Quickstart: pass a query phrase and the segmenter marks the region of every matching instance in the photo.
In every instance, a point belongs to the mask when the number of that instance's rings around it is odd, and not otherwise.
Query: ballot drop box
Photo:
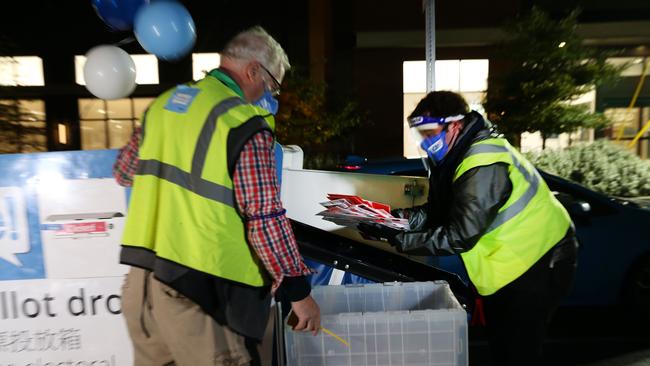
[[[316,286],[311,294],[320,306],[322,331],[315,337],[310,333],[293,331],[288,324],[284,328],[287,366],[345,366],[447,365],[468,365],[467,322],[467,313],[456,299],[445,281],[431,282],[393,283],[332,286]]]

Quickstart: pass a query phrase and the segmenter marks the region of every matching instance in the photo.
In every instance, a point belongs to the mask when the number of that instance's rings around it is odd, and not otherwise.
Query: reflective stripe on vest
[[[201,175],[207,154],[207,150],[215,130],[218,118],[232,108],[245,103],[239,98],[233,97],[224,100],[215,106],[209,114],[205,121],[196,145],[192,161],[191,173],[187,173],[177,167],[155,160],[140,160],[137,171],[138,175],[152,175],[178,185],[203,197],[223,203],[234,208],[234,194],[232,189],[223,186],[203,179]]]
[[[517,158],[511,153],[509,149],[504,146],[482,144],[474,145],[467,151],[466,158],[475,154],[488,153],[493,153],[497,152],[510,154],[513,164],[522,175],[529,185],[528,188],[522,196],[517,199],[514,203],[497,214],[494,220],[487,229],[486,234],[492,231],[514,217],[526,207],[536,194],[539,187],[539,183],[541,178],[536,171],[531,174],[527,169],[523,167]]]
[[[230,164],[237,160],[239,151],[251,135],[263,129],[273,130],[273,117],[261,118],[262,110],[245,102],[213,77],[206,77],[190,87],[201,89],[184,113],[164,108],[174,89],[168,91],[155,100],[149,109],[144,127],[144,138],[140,148],[140,162],[135,178],[123,239],[122,262],[156,271],[157,277],[171,282],[183,268],[190,268],[217,277],[253,286],[265,286],[268,281],[268,274],[247,242],[245,225],[236,207]]]
[[[570,225],[570,219],[567,212],[555,198],[534,167],[503,139],[494,138],[477,142],[470,147],[456,171],[454,181],[471,169],[496,163],[504,163],[509,165],[509,176],[512,186],[511,196],[499,210],[495,218],[472,249],[461,254],[470,278],[481,295],[490,295],[517,278],[527,270],[565,235]]]

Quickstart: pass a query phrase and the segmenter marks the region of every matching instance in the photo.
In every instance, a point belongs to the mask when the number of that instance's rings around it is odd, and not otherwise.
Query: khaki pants
[[[171,288],[155,279],[151,273],[138,268],[132,267],[125,280],[122,290],[122,308],[134,349],[134,366],[159,366],[173,364],[180,366],[230,366],[249,365],[251,358],[246,348],[244,337],[233,332],[227,327],[220,325],[202,311],[200,307]]]

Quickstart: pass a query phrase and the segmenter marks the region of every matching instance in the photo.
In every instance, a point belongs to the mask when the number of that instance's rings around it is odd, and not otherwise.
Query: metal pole
[[[426,34],[426,78],[427,76],[426,89],[427,93],[435,90],[435,62],[436,58],[435,51],[435,0],[425,0],[425,12],[426,26],[425,30]]]

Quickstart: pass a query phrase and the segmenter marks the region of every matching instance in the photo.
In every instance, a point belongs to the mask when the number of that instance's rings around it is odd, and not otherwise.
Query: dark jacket
[[[436,165],[430,160],[429,194],[428,201],[425,205],[407,209],[398,209],[393,212],[396,216],[409,219],[410,230],[396,235],[392,241],[401,252],[419,255],[453,255],[471,250],[484,234],[500,209],[510,197],[512,186],[509,176],[507,163],[499,163],[470,169],[457,179],[453,180],[456,169],[463,160],[468,149],[474,143],[497,135],[489,123],[477,112],[470,112],[465,118],[465,125],[457,141],[440,164]],[[574,260],[578,246],[572,224],[565,236],[555,247],[551,262],[569,259]]]
[[[409,219],[411,230],[397,235],[396,239],[402,252],[422,255],[451,255],[469,251],[477,243],[497,214],[498,210],[506,203],[513,189],[509,177],[507,164],[499,163],[470,169],[454,182],[453,179],[455,170],[462,161],[466,152],[473,143],[495,136],[489,123],[479,113],[471,112],[465,117],[465,125],[457,141],[440,164],[434,166],[433,161],[428,161],[431,168],[429,180],[429,195],[427,204],[409,209],[400,209],[395,212],[398,216]]]
[[[476,167],[467,171],[454,181],[455,170],[463,160],[472,143],[496,136],[490,125],[479,113],[471,112],[465,117],[466,124],[457,142],[438,166],[429,161],[431,168],[428,204],[408,209],[399,209],[392,212],[397,216],[409,219],[410,231],[401,232],[389,241],[401,252],[418,255],[453,255],[471,250],[485,233],[500,209],[509,198],[513,188],[509,176],[508,165],[504,163]],[[548,260],[551,269],[556,262],[569,261],[575,265],[578,247],[574,229],[572,224],[564,237],[554,246]]]

